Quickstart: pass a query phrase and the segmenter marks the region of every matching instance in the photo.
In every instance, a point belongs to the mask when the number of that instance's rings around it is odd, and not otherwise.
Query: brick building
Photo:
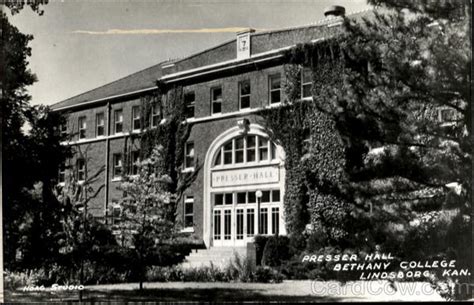
[[[95,183],[95,188],[103,187],[95,198],[88,204],[89,213],[108,222],[121,210],[117,204],[123,194],[117,189],[125,164],[123,149],[126,141],[133,135],[140,134],[144,128],[155,128],[162,118],[159,109],[152,108],[150,126],[140,126],[140,98],[156,89],[157,81],[170,85],[178,85],[183,87],[191,133],[185,145],[185,158],[182,171],[193,171],[198,161],[201,168],[192,184],[186,191],[180,206],[180,214],[184,225],[183,232],[191,233],[204,242],[207,247],[232,246],[243,246],[257,234],[286,234],[283,203],[285,179],[284,150],[270,141],[264,128],[259,123],[258,114],[261,109],[268,107],[278,107],[285,99],[284,86],[285,80],[283,52],[299,43],[316,42],[338,32],[345,13],[336,7],[326,12],[326,18],[316,24],[273,31],[257,32],[250,30],[238,33],[236,38],[211,48],[182,59],[161,63],[118,80],[53,105],[53,109],[67,114],[68,123],[62,130],[72,136],[67,145],[72,145],[78,153],[68,162],[70,166],[60,172],[60,180],[64,181],[65,171],[72,171],[79,181],[84,179],[86,170],[90,175],[102,168]],[[302,98],[311,98],[311,76],[302,72],[301,85]],[[140,147],[135,147],[130,154],[132,162],[138,159]]]

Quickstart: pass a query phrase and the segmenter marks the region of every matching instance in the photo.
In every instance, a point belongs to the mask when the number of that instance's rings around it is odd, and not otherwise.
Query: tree
[[[176,205],[175,196],[170,191],[171,177],[162,171],[164,162],[163,149],[161,146],[156,146],[149,157],[138,164],[139,170],[139,176],[125,176],[119,188],[126,193],[120,204],[122,208],[122,214],[120,227],[122,235],[125,241],[124,246],[131,247],[137,260],[137,266],[139,270],[140,280],[139,288],[142,289],[148,260],[158,245],[168,241],[175,233],[176,226],[174,222],[176,210]]]
[[[8,268],[40,266],[54,260],[54,255],[58,247],[56,242],[59,228],[60,208],[52,193],[52,188],[57,178],[59,165],[69,153],[68,148],[59,144],[63,139],[57,128],[65,119],[43,106],[32,107],[29,103],[31,98],[26,89],[37,80],[35,75],[29,70],[27,58],[31,55],[31,48],[28,46],[33,37],[19,32],[17,28],[11,25],[8,20],[6,14],[2,13],[1,17],[2,25],[2,56],[3,62],[1,107],[2,129],[3,169],[3,186],[5,263]],[[23,129],[27,124],[31,127],[29,133]]]
[[[439,256],[457,259],[459,268],[470,267],[472,255],[467,243],[471,242],[471,165],[472,159],[471,142],[472,130],[470,85],[471,79],[471,8],[468,2],[445,2],[372,1],[383,8],[362,20],[346,20],[342,35],[322,44],[301,46],[292,52],[303,64],[313,68],[315,80],[325,74],[327,65],[334,65],[335,60],[344,64],[337,77],[343,82],[313,88],[313,98],[316,109],[333,119],[345,149],[344,176],[335,182],[325,179],[320,169],[315,169],[311,175],[315,189],[320,193],[329,195],[352,207],[343,219],[352,219],[346,231],[349,241],[355,241],[353,245],[364,243],[378,244],[404,258],[429,258]],[[325,219],[321,209],[315,209],[316,219]],[[332,208],[329,214],[339,213]]]

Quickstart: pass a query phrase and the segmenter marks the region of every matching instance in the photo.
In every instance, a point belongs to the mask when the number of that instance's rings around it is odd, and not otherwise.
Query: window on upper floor
[[[105,134],[105,120],[104,113],[102,112],[96,114],[96,135],[97,137],[104,136]]]
[[[80,116],[78,120],[79,132],[79,139],[85,139],[86,137],[86,131],[87,127],[86,118],[85,116]]]
[[[312,76],[312,72],[310,68],[305,67],[302,69],[301,76],[301,94],[302,98],[305,98],[312,97],[312,85],[313,81]]]
[[[113,178],[119,178],[122,176],[123,170],[123,161],[122,154],[118,153],[119,154],[113,154]]]
[[[124,132],[123,131],[123,113],[122,109],[118,109],[114,111],[114,132],[115,134]]]
[[[211,89],[211,100],[212,114],[217,114],[222,112],[222,88],[220,87],[216,87]]]
[[[60,127],[60,134],[62,137],[66,137],[67,135],[67,123],[65,122],[61,124]]]
[[[192,196],[187,196],[185,197],[184,206],[184,227],[186,228],[193,227],[194,223],[193,219],[194,213],[193,214],[194,197]]]
[[[160,109],[159,104],[155,103],[152,107],[151,122],[151,127],[156,127],[159,125],[160,121]]]
[[[270,104],[276,104],[281,102],[281,75],[279,74],[276,74],[269,76],[269,94]]]
[[[195,116],[195,95],[194,91],[189,91],[184,94],[184,100],[186,107],[186,117],[189,118],[194,118]]]
[[[187,142],[185,146],[185,154],[184,167],[188,169],[189,168],[194,168],[195,164],[195,154],[194,143],[192,142]]]
[[[133,106],[132,109],[132,126],[134,131],[137,131],[141,129],[141,111],[140,106]]]
[[[77,174],[77,180],[80,181],[84,181],[86,177],[85,178],[86,174],[85,165],[85,160],[81,158],[79,160],[78,158],[76,162]]]
[[[134,175],[138,175],[139,173],[140,154],[140,152],[138,151],[132,151],[131,161],[132,163],[131,170],[132,168],[131,174]]]
[[[246,136],[240,136],[233,139],[221,146],[216,155],[213,166],[218,166],[236,164],[240,164],[260,162],[267,162],[276,159],[276,145],[264,137],[255,135],[248,135]]]
[[[251,89],[250,80],[246,80],[239,83],[239,105],[240,109],[243,109],[250,108],[250,101]]]

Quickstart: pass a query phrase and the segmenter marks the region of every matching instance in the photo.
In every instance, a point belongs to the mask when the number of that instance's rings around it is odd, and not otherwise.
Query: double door
[[[249,242],[253,241],[254,235],[268,235],[279,234],[282,223],[279,190],[264,190],[262,198],[257,199],[255,196],[255,191],[237,192],[229,193],[216,193],[212,194],[213,201],[212,220],[212,234],[213,246],[244,246]]]

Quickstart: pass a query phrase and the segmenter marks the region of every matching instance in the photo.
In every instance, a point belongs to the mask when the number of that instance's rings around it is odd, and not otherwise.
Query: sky
[[[34,40],[29,44],[32,48],[32,56],[28,59],[30,70],[38,76],[38,82],[28,88],[33,104],[52,104],[108,83],[168,59],[181,58],[234,38],[238,30],[250,27],[259,30],[268,30],[309,24],[324,19],[324,8],[335,4],[344,6],[347,14],[369,8],[364,0],[190,0],[68,0],[58,1],[50,0],[48,5],[44,6],[44,14],[40,16],[27,8],[13,16],[9,15],[9,19],[22,33],[34,35]]]

